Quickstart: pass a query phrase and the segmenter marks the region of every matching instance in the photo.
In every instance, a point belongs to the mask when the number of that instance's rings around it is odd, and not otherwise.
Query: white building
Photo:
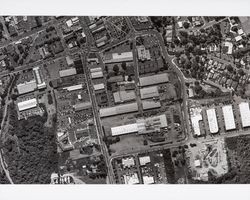
[[[130,167],[135,165],[135,161],[133,157],[129,157],[127,158],[123,158],[122,161],[122,165],[125,167]]]
[[[202,119],[202,115],[201,113],[202,109],[200,108],[192,108],[190,109],[191,121],[194,134],[195,135],[200,136],[201,134],[199,123],[203,118]]]
[[[103,83],[99,83],[101,84],[97,84],[93,86],[95,91],[101,90],[106,88],[105,87]]]
[[[155,183],[154,178],[153,176],[145,176],[144,174],[143,179],[143,183],[146,184],[151,184]]]
[[[18,108],[18,109],[20,112],[26,110],[33,108],[37,106],[37,102],[36,98],[32,98],[34,99],[25,100],[27,101],[20,102],[17,104]]]
[[[222,107],[223,115],[225,123],[225,126],[226,130],[232,130],[236,128],[234,117],[232,105],[227,105]]]
[[[206,110],[208,122],[210,132],[213,133],[213,134],[218,132],[219,131],[217,119],[216,112],[214,108]]]
[[[111,129],[112,136],[115,136],[127,134],[134,133],[138,132],[138,128],[137,123],[135,123],[131,124],[125,125],[113,127]]]
[[[141,166],[147,165],[146,164],[151,162],[150,157],[151,156],[142,156],[144,157],[139,157],[139,161]]]
[[[83,85],[81,84],[77,84],[79,85],[75,85],[63,88],[64,89],[69,91],[73,91],[82,89],[83,87]]]
[[[250,114],[249,103],[247,102],[241,102],[239,105],[240,113],[241,117],[242,127],[249,127],[250,125]]]
[[[144,45],[139,46],[137,47],[138,59],[142,61],[149,60],[151,59],[150,52],[148,49],[146,49]]]
[[[136,173],[132,174],[126,175],[128,174],[124,175],[123,176],[125,185],[126,184],[139,184],[139,181],[138,174]]]
[[[104,61],[105,64],[111,63],[124,62],[133,61],[133,53],[131,52],[125,52],[121,53],[112,53],[111,55],[109,54],[105,56]]]

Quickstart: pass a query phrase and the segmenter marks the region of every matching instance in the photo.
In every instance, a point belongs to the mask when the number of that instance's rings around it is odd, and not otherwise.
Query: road
[[[8,90],[5,103],[3,114],[3,118],[1,123],[0,138],[1,140],[3,135],[4,133],[1,131],[6,129],[4,128],[5,124],[5,119],[6,119],[8,112],[7,114],[8,108],[7,110],[9,103],[8,98],[9,100],[9,95],[11,91],[10,88],[11,90],[14,80],[13,78],[13,81],[8,89]],[[6,164],[4,160],[4,153],[2,149],[0,149],[0,161],[2,169],[3,169],[6,176],[8,180],[11,184],[14,184],[13,180],[11,178],[8,170],[6,166]]]

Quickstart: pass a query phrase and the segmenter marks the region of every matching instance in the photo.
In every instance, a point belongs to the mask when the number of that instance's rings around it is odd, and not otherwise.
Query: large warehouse
[[[167,73],[161,73],[163,74],[159,74],[143,77],[139,78],[139,82],[141,87],[152,85],[157,85],[157,84],[169,82],[169,78]]]
[[[100,113],[100,117],[105,117],[117,115],[122,114],[133,112],[139,111],[138,110],[138,105],[135,101],[134,103],[125,104],[112,107],[105,108],[101,108],[99,111]]]
[[[17,104],[18,108],[18,109],[20,112],[26,110],[33,108],[37,106],[37,102],[36,98],[32,98],[34,99],[25,100],[27,101],[20,102]]]
[[[232,130],[236,128],[234,116],[232,105],[227,105],[222,107],[223,115],[225,123],[225,128],[228,132],[228,130]]]
[[[142,88],[140,89],[141,99],[146,99],[155,97],[159,97],[159,94],[157,86],[151,86],[153,87],[148,87]]]
[[[249,103],[247,102],[241,102],[239,105],[240,113],[241,117],[242,127],[249,127],[250,125],[250,114]]]
[[[37,89],[37,85],[36,80],[33,80],[23,83],[17,85],[17,89],[19,94],[24,94],[35,91]]]
[[[213,134],[217,133],[219,131],[217,119],[215,108],[210,109],[206,110],[208,123],[210,132]]]
[[[121,53],[117,53],[107,54],[104,59],[104,63],[106,64],[111,63],[115,63],[124,62],[133,61],[133,53],[131,52],[125,52]]]
[[[161,115],[152,117],[149,117],[144,119],[140,119],[136,120],[136,123],[135,123],[124,125],[113,127],[111,128],[111,132],[112,136],[117,136],[121,135],[134,133],[143,134],[161,130],[159,129],[167,127],[167,122],[166,115],[164,114]]]

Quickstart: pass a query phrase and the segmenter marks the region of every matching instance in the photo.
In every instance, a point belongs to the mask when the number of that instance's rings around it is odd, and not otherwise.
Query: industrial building
[[[135,165],[135,161],[133,157],[128,157],[126,158],[122,158],[122,164],[125,169],[126,167],[129,168]]]
[[[236,127],[234,116],[232,105],[227,105],[222,107],[223,114],[225,125],[225,127],[226,131],[235,129]]]
[[[137,112],[138,110],[138,106],[136,102],[133,103],[125,104],[112,107],[105,108],[101,108],[99,111],[100,113],[100,117],[105,117],[117,115],[122,114],[134,112]]]
[[[213,134],[217,133],[219,130],[217,119],[215,108],[210,109],[206,110],[208,123],[210,132]]]
[[[157,101],[153,101],[143,100],[142,103],[143,110],[147,110],[151,109],[160,108],[161,107],[161,103],[159,101],[155,102]]]
[[[142,156],[144,157],[139,157],[139,162],[141,166],[147,165],[146,164],[151,162],[150,157],[151,156]]]
[[[113,94],[113,95],[115,103],[120,103],[129,101],[134,100],[135,100],[136,97],[135,92],[136,91],[119,91],[114,93]]]
[[[158,88],[157,86],[154,86],[150,87],[142,88],[140,89],[141,99],[146,99],[155,97],[159,97],[159,93]]]
[[[46,88],[46,84],[44,80],[43,79],[42,75],[41,74],[40,67],[36,66],[38,67],[34,67],[33,70],[35,75],[37,86],[38,89],[42,89]]]
[[[117,136],[121,135],[134,133],[143,134],[159,131],[160,131],[160,128],[164,128],[167,127],[167,121],[166,116],[167,115],[163,114],[162,115],[141,119],[136,120],[136,123],[135,123],[124,125],[113,127],[111,128],[111,132],[112,136]]]
[[[97,84],[93,86],[95,91],[96,91],[100,90],[105,89],[104,83],[99,83],[101,84]]]
[[[151,184],[155,183],[154,178],[153,176],[149,176],[143,175],[142,179],[143,177],[143,183],[146,184]]]
[[[106,64],[113,63],[126,62],[133,61],[133,53],[131,52],[124,52],[122,53],[114,53],[105,55],[104,59],[104,63]]]
[[[138,175],[136,172],[132,174],[129,174],[123,175],[125,185],[126,184],[139,184],[140,183],[139,180]]]
[[[37,85],[36,80],[30,80],[32,81],[25,82],[17,85],[17,89],[19,94],[24,94],[35,91],[37,89]]]
[[[37,102],[36,98],[32,98],[34,99],[30,99],[25,101],[20,102],[17,104],[19,112],[33,108],[35,108],[37,106]]]
[[[194,135],[198,136],[202,135],[201,134],[199,123],[203,118],[202,117],[202,113],[201,115],[202,109],[197,107],[198,108],[191,108],[190,111],[191,121]]]
[[[241,118],[242,126],[243,128],[248,127],[250,127],[250,114],[249,103],[247,102],[241,102],[239,105],[240,114]]]
[[[143,77],[139,78],[139,82],[141,87],[160,84],[162,83],[166,83],[169,82],[169,78],[167,73],[161,73],[163,74],[159,74]]]
[[[68,68],[70,69],[60,70],[59,73],[60,77],[65,77],[75,75],[77,73],[75,68]]]
[[[83,85],[81,84],[77,84],[79,85],[68,86],[70,87],[64,87],[63,89],[70,91],[68,92],[72,91],[79,90],[83,88]]]
[[[139,46],[137,47],[138,59],[141,61],[150,60],[151,59],[150,52],[150,51],[146,49],[144,45]]]
[[[92,79],[98,78],[102,78],[103,76],[103,72],[101,67],[97,67],[99,68],[94,68],[90,69]]]

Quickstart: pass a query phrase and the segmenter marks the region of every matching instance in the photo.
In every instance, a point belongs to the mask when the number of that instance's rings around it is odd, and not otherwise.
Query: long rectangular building
[[[135,101],[134,103],[125,104],[112,107],[105,108],[101,108],[99,111],[100,115],[100,117],[105,117],[117,115],[122,114],[134,112],[138,111],[138,105]]]
[[[19,94],[24,94],[35,91],[37,89],[37,85],[36,80],[31,80],[31,81],[23,83],[17,85],[17,89]]]
[[[233,110],[232,105],[227,105],[222,107],[223,115],[225,124],[225,128],[228,132],[228,130],[232,130],[236,128],[236,126],[234,118]]]
[[[169,78],[167,73],[161,73],[163,74],[159,74],[143,77],[139,78],[139,82],[141,87],[152,85],[157,85],[157,84],[169,82]]]
[[[74,75],[77,73],[75,68],[68,68],[70,69],[60,70],[59,73],[60,77],[65,77],[69,76]]]
[[[241,117],[242,127],[249,127],[250,125],[250,114],[249,103],[247,102],[241,102],[239,105],[240,113]]]
[[[18,108],[18,109],[20,112],[26,110],[33,108],[37,106],[37,102],[36,98],[32,98],[34,99],[25,100],[27,101],[20,102],[17,104]]]
[[[214,108],[206,110],[208,122],[210,132],[213,134],[217,133],[219,131],[217,119],[216,112]]]
[[[150,87],[142,88],[140,89],[141,99],[146,99],[155,97],[159,97],[159,94],[157,86],[154,86]]]
[[[133,61],[133,53],[131,52],[124,52],[122,53],[115,53],[109,54],[105,56],[104,61],[105,64],[112,63],[124,62]]]
[[[145,110],[159,108],[161,107],[161,103],[159,101],[155,102],[156,101],[151,101],[143,100],[142,103],[143,110]]]

